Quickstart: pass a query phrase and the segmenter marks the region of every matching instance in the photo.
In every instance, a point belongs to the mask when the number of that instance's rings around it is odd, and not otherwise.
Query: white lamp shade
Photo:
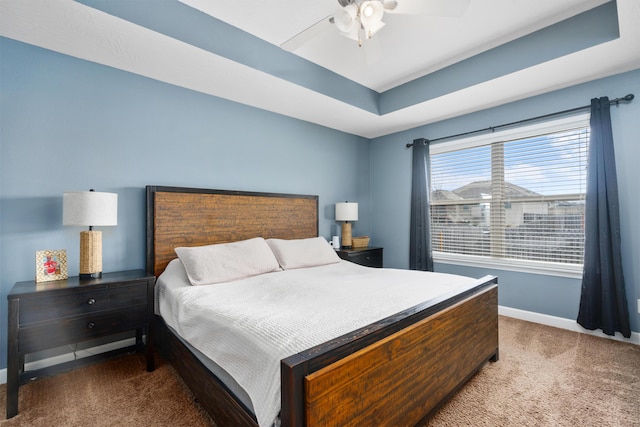
[[[335,208],[335,221],[358,221],[358,203],[352,202],[343,202],[341,203],[336,203]]]
[[[63,193],[63,225],[70,226],[113,226],[117,225],[117,193],[112,193],[88,191],[82,192],[67,192]]]

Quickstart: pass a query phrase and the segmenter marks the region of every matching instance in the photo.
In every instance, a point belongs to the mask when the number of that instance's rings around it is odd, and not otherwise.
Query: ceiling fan
[[[386,25],[383,21],[384,13],[414,15],[419,14],[435,16],[454,17],[462,15],[468,7],[471,0],[338,0],[339,7],[335,13],[324,18],[281,44],[280,47],[288,51],[294,51],[305,43],[331,27],[342,35],[355,41],[361,46],[364,40],[369,39]]]

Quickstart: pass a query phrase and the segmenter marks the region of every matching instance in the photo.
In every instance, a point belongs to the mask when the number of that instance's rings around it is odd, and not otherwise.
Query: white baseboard
[[[640,333],[632,332],[631,337],[627,339],[617,332],[615,336],[607,335],[600,331],[592,331],[584,329],[574,320],[532,312],[503,306],[499,306],[498,311],[500,315],[550,326],[605,338],[632,343],[640,346]],[[33,361],[25,364],[25,370],[35,370],[74,360],[130,346],[135,344],[135,338],[127,339],[106,344],[75,352],[75,357],[73,352],[45,359]],[[6,368],[0,371],[0,384],[6,383]]]
[[[25,370],[28,371],[40,369],[66,362],[72,361],[76,359],[81,359],[87,357],[130,346],[135,345],[136,341],[134,337],[121,340],[93,347],[48,358],[25,363]],[[6,383],[7,379],[7,370],[3,368],[0,372],[0,384]]]
[[[632,332],[630,338],[624,338],[620,333],[616,332],[615,336],[606,335],[601,330],[593,331],[585,329],[574,320],[533,312],[501,306],[498,306],[498,314],[536,323],[568,330],[581,333],[630,343],[640,345],[640,333],[636,332]]]

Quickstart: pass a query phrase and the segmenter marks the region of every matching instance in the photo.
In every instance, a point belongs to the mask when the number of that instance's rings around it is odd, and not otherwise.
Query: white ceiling
[[[323,26],[321,32],[293,52],[298,55],[376,91],[381,92],[537,30],[605,3],[610,0],[470,0],[462,16],[434,16],[430,14],[386,14],[383,20],[387,25],[361,47],[354,41],[344,37],[330,24]],[[180,0],[181,2],[278,46],[315,24],[333,15],[339,5],[337,0],[281,0],[268,2],[261,0],[224,1],[220,0]],[[406,2],[442,3],[461,0],[398,0],[399,4]]]
[[[386,114],[373,113],[283,79],[252,68],[70,0],[0,0],[0,35],[166,82],[361,136],[372,138],[449,118],[640,67],[640,0],[617,0],[620,38]],[[341,36],[330,24],[292,53],[381,93],[382,92],[602,4],[608,0],[472,0],[463,15],[456,17],[386,14],[384,21],[388,24],[361,48],[353,41]],[[338,6],[337,0],[180,0],[186,4],[278,46],[313,24],[330,16]],[[182,67],[186,63],[200,64],[198,67]],[[437,2],[449,0],[403,0]],[[211,78],[211,70],[215,70],[215,79]]]

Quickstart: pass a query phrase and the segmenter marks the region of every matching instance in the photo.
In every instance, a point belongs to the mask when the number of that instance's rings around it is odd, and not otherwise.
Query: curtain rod
[[[497,129],[529,122],[551,117],[591,108],[591,104],[583,106],[561,111],[530,118],[508,123],[467,132],[457,134],[433,139],[427,141],[431,143],[437,141],[465,136],[477,133],[490,131],[493,132]],[[623,97],[610,100],[610,105],[617,105],[622,102],[631,102],[634,98],[634,94],[629,94]],[[407,142],[406,147],[409,148],[415,144]]]

